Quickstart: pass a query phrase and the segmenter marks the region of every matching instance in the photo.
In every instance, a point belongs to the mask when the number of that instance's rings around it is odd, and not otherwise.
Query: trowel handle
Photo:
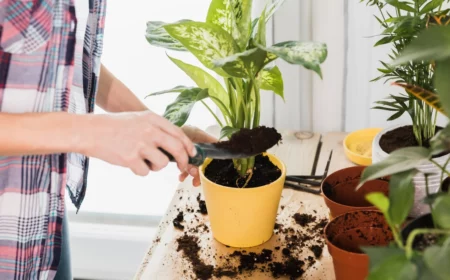
[[[197,166],[201,166],[206,158],[206,156],[205,152],[199,145],[195,144],[194,145],[197,151],[197,153],[195,157],[189,157],[189,162],[187,162],[191,165]],[[171,162],[175,162],[175,160],[173,156],[169,153],[161,148],[158,149],[165,154],[169,159]]]

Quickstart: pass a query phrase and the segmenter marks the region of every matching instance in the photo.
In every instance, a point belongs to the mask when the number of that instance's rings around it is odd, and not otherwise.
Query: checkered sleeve
[[[39,48],[47,42],[51,36],[53,17],[52,9],[54,4],[60,1],[42,0],[0,0],[0,49],[6,52],[14,54],[27,54],[31,53]]]

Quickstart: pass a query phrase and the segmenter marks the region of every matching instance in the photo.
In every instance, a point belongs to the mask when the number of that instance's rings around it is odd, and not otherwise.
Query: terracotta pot
[[[431,162],[426,163],[418,167],[419,173],[414,177],[415,193],[415,200],[414,205],[409,215],[410,217],[415,218],[421,216],[430,212],[429,206],[422,202],[426,195],[426,188],[425,179],[422,173],[428,173],[433,174],[428,177],[428,184],[430,193],[436,193],[438,190],[441,183],[440,179],[441,175],[441,170]],[[381,137],[388,132],[403,126],[408,126],[403,124],[404,125],[398,125],[385,129],[378,134],[374,139],[372,146],[372,163],[376,163],[381,161],[387,158],[390,155],[383,151],[379,144]],[[450,155],[450,154],[447,154],[433,159],[442,166],[444,166]],[[450,171],[450,165],[446,169]]]
[[[359,184],[362,172],[367,167],[361,166],[356,166],[339,170],[329,175],[322,183],[321,187],[325,202],[330,211],[331,218],[348,212],[360,210],[377,210],[364,198],[368,193],[375,192],[381,192],[388,195],[389,185],[387,178],[385,178],[378,180],[373,180],[366,183],[356,192],[356,188]]]
[[[349,212],[337,217],[327,224],[324,230],[327,246],[333,261],[336,280],[361,280],[366,279],[369,271],[369,257],[361,251],[360,247],[375,246],[387,246],[393,239],[392,233],[381,212],[372,210],[360,211]]]

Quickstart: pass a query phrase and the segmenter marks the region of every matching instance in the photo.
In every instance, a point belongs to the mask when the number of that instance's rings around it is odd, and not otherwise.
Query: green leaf
[[[228,126],[226,126],[221,129],[220,136],[219,140],[224,138],[228,138],[233,134],[240,130],[239,128],[235,128]]]
[[[215,70],[219,75],[226,76],[228,75],[219,68],[215,68],[213,61],[227,57],[237,53],[239,49],[231,35],[229,34],[220,27],[210,23],[192,22],[186,22],[182,23],[166,25],[163,27],[170,35],[181,43],[208,68]]]
[[[435,80],[435,84],[437,89],[440,102],[447,116],[450,116],[450,57],[436,62]],[[450,44],[450,39],[448,43]],[[450,32],[450,29],[447,30]],[[450,45],[449,47],[450,50]]]
[[[430,2],[428,2],[428,4],[424,6],[420,12],[422,14],[424,14],[430,12],[435,9],[439,7],[443,4],[444,0],[433,0]]]
[[[445,59],[450,57],[450,26],[434,26],[424,30],[424,31],[419,34],[417,38],[410,43],[403,51],[400,55],[392,64],[395,65],[399,65],[407,63],[410,61],[419,61],[440,60]]]
[[[180,93],[174,102],[167,106],[164,116],[166,118],[174,124],[178,126],[184,125],[188,118],[192,109],[196,102],[205,98],[208,96],[208,89],[192,88],[194,89],[187,89]]]
[[[385,37],[384,37],[375,43],[374,47],[387,44],[392,42],[395,41],[395,37],[393,36],[387,36]]]
[[[450,194],[447,195],[438,197],[433,203],[432,212],[434,220],[439,227],[445,229],[450,229]]]
[[[388,215],[389,205],[389,200],[385,195],[384,193],[378,192],[373,192],[366,195],[366,200],[379,209],[383,214]]]
[[[265,22],[266,17],[265,12],[266,14],[266,9],[264,9],[258,21],[258,28],[257,32],[255,36],[255,40],[256,44],[261,45],[265,47],[266,45],[266,20]]]
[[[387,3],[399,9],[410,12],[414,13],[416,12],[414,8],[408,5],[408,2],[401,1],[397,0],[386,0],[386,4]]]
[[[169,24],[159,21],[149,21],[147,23],[146,38],[148,42],[152,45],[172,50],[181,51],[188,51],[180,42],[169,35],[163,27],[163,26]],[[190,20],[182,20],[181,22],[186,22]]]
[[[449,263],[450,259],[450,237],[445,242],[442,247],[436,246],[432,246],[428,248],[424,251],[424,260],[427,266],[435,276],[435,279],[445,280],[449,280],[450,271],[450,267]]]
[[[279,57],[289,63],[301,65],[308,69],[315,71],[321,78],[322,76],[320,64],[324,62],[327,56],[327,49],[326,45],[322,43],[312,42],[304,42],[288,41],[286,42],[278,43],[270,47],[266,47],[260,46],[259,47]]]
[[[389,214],[391,222],[396,225],[400,225],[404,222],[408,215],[414,203],[415,194],[415,190],[413,182],[413,178],[417,171],[415,170],[410,170],[404,172],[398,173],[391,176],[389,184],[389,202],[390,200]]]
[[[395,174],[406,171],[410,170],[415,169],[422,164],[427,162],[431,155],[429,150],[423,147],[408,147],[392,152],[389,157],[382,161],[367,167],[363,172],[361,179],[360,186],[365,182]]]
[[[244,50],[247,44],[251,34],[251,20],[252,0],[212,0],[209,9],[206,22],[212,24],[219,26],[228,33],[231,34],[237,44],[241,50]]]
[[[397,257],[405,254],[404,251],[396,247],[363,247],[362,250],[369,256],[370,264],[370,270],[377,270],[379,266],[380,266],[388,259],[393,257]]]
[[[370,270],[370,273],[367,280],[409,280],[416,279],[418,274],[418,270],[415,264],[409,260],[407,258],[405,254],[394,254],[394,255],[386,257],[384,261],[380,262],[382,263]]]
[[[222,59],[216,60],[213,62],[216,67],[219,67],[230,76],[241,78],[247,78],[252,77],[262,69],[266,63],[268,55],[266,51],[257,48],[249,50]]]
[[[284,101],[284,85],[281,71],[279,69],[277,66],[273,67],[264,69],[260,72],[261,88],[261,89],[266,90],[272,91],[276,94],[280,96]]]
[[[181,69],[196,83],[198,87],[208,89],[209,95],[213,100],[222,112],[224,112],[222,107],[229,107],[229,100],[227,92],[225,91],[223,87],[215,78],[205,71],[198,67],[185,63],[180,60],[173,58],[169,56],[170,59]],[[214,98],[220,101],[222,103],[216,102]]]
[[[444,129],[440,131],[434,136],[430,142],[430,144],[433,155],[439,154],[443,152],[450,151],[450,124],[447,124],[447,125]]]
[[[397,119],[402,116],[405,111],[404,109],[403,109],[389,117],[387,120],[389,121],[393,121],[393,120]]]
[[[164,90],[152,93],[146,96],[146,98],[151,96],[155,96],[164,94],[168,93],[181,92],[185,90],[192,89],[194,88],[192,87],[181,86],[177,86],[171,89],[165,90]]]
[[[266,22],[268,22],[278,9],[283,5],[286,0],[275,0],[269,7],[267,10],[266,18]]]

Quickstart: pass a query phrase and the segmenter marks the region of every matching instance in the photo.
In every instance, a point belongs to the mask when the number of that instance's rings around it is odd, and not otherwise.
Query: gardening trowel
[[[264,151],[259,152],[255,153],[249,153],[233,152],[223,148],[218,147],[213,144],[207,143],[194,144],[197,151],[196,157],[189,157],[189,164],[196,166],[202,165],[206,158],[217,159],[236,159],[252,157],[257,155]],[[160,148],[161,151],[168,157],[171,162],[175,161],[173,156],[166,151]]]

